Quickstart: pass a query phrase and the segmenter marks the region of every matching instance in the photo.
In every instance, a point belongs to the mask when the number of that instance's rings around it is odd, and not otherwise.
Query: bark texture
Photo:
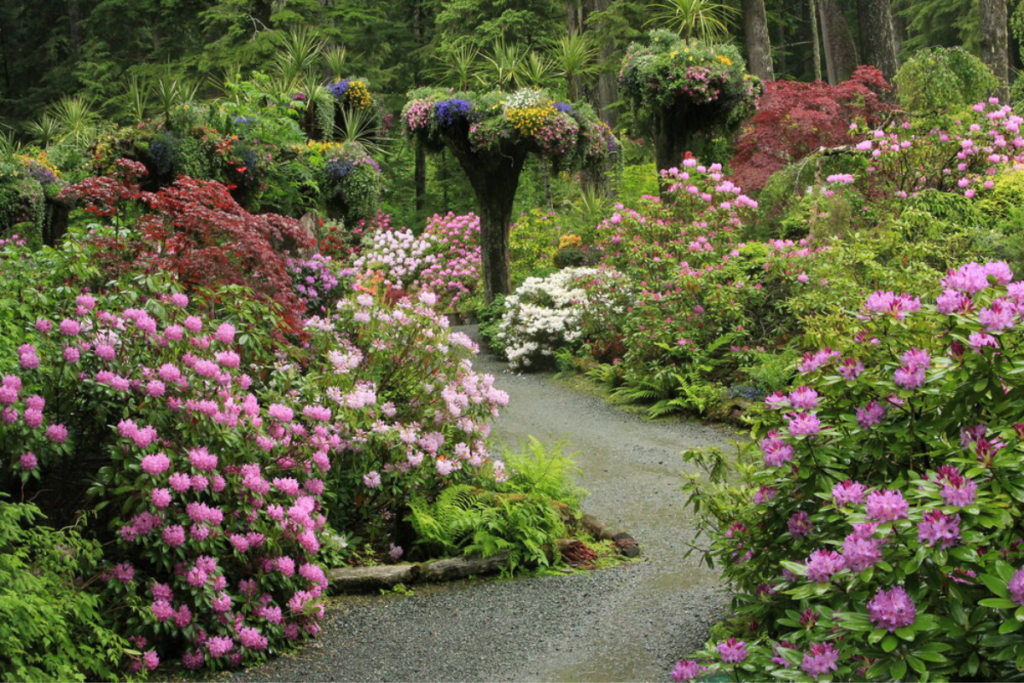
[[[861,41],[862,64],[876,66],[890,83],[898,70],[897,47],[890,0],[858,0],[857,4]]]
[[[653,139],[655,148],[657,169],[661,170],[679,166],[686,151],[692,151],[693,135],[693,129],[692,122],[688,120],[691,114],[691,108],[686,104],[678,103],[670,107],[656,111],[653,117]]]
[[[768,26],[764,0],[742,0],[742,8],[744,35],[747,49],[748,71],[765,82],[774,80],[774,75]]]
[[[466,136],[457,134],[446,138],[446,144],[456,158],[469,180],[477,200],[481,225],[481,256],[483,272],[485,301],[490,304],[497,294],[508,294],[512,292],[510,271],[511,265],[509,240],[513,207],[517,188],[528,152],[522,145],[508,146],[493,152],[482,154],[471,151]]]
[[[604,70],[593,82],[586,87],[579,86],[577,94],[592,105],[601,119],[614,128],[618,119],[618,114],[612,106],[619,98],[616,70]],[[567,30],[583,33],[587,30],[587,18],[593,13],[607,10],[614,0],[581,0],[577,3],[567,3]],[[614,45],[602,45],[599,58],[602,63],[607,63],[613,55]]]
[[[1005,102],[1008,98],[1009,68],[1008,41],[1008,13],[1006,0],[979,0],[978,4],[981,39],[981,57],[983,61],[993,72],[1000,82],[1000,89],[998,96]]]
[[[825,50],[826,66],[828,74],[828,82],[833,85],[849,79],[858,64],[858,58],[854,41],[842,9],[835,0],[818,0],[818,7],[821,19],[822,35]]]

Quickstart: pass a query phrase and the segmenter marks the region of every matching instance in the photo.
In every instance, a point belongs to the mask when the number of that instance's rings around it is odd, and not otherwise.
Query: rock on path
[[[322,624],[322,634],[297,653],[236,675],[236,681],[666,681],[676,659],[705,642],[708,628],[721,617],[728,601],[719,587],[714,573],[700,565],[696,556],[684,560],[685,544],[693,535],[681,488],[682,450],[707,445],[727,446],[736,434],[726,429],[685,422],[649,422],[606,404],[601,398],[578,392],[544,375],[513,375],[502,364],[481,356],[475,363],[478,370],[493,374],[512,399],[495,426],[495,437],[513,448],[532,435],[543,441],[564,440],[583,472],[580,484],[591,492],[583,508],[608,524],[628,531],[640,542],[645,560],[598,572],[512,581],[480,580],[416,588],[416,596],[348,596],[333,601]]]

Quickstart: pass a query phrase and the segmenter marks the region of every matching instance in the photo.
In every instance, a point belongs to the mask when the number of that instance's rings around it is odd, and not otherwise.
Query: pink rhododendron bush
[[[349,289],[347,295],[320,259],[291,262],[301,297],[316,311],[287,342],[277,307],[240,286],[183,292],[170,275],[128,273],[111,282],[96,267],[96,249],[109,249],[116,232],[94,225],[91,234],[75,230],[62,250],[29,251],[12,244],[0,253],[0,272],[9,296],[0,325],[0,486],[9,493],[35,499],[46,514],[62,524],[84,513],[87,530],[105,543],[101,575],[85,578],[109,600],[109,618],[137,649],[126,665],[133,671],[150,670],[166,659],[180,660],[186,668],[220,668],[254,662],[318,630],[326,584],[323,552],[330,527],[386,549],[413,496],[429,499],[451,484],[503,480],[502,464],[490,460],[485,442],[489,420],[508,399],[488,377],[473,372],[469,359],[476,347],[465,335],[449,332],[430,292],[396,301]]]
[[[1003,262],[970,263],[941,277],[937,296],[879,290],[865,298],[860,309],[846,314],[858,320],[858,333],[832,339],[830,346],[802,357],[793,390],[770,394],[762,411],[752,419],[754,440],[734,461],[716,452],[690,452],[685,457],[708,471],[706,480],[695,476],[686,487],[700,519],[707,561],[717,564],[736,592],[734,620],[717,627],[716,640],[675,667],[674,680],[688,680],[713,669],[753,678],[868,680],[946,679],[1009,680],[1024,662],[1024,535],[1021,530],[1024,495],[1024,354],[1021,349],[1024,314],[1024,286]]]
[[[472,299],[481,284],[480,221],[474,214],[458,215],[450,212],[444,216],[435,215],[429,219],[423,232],[418,235],[409,229],[379,229],[371,235],[372,242],[352,264],[363,278],[377,278],[388,288],[408,292],[430,291],[436,296],[435,305],[442,311],[468,311],[480,301]]]

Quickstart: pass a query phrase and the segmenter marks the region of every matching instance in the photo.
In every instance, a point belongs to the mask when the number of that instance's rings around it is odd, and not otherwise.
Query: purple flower
[[[789,668],[791,665],[788,660],[781,656],[780,649],[787,649],[791,650],[795,649],[795,644],[784,640],[773,646],[773,656],[771,659],[772,663],[784,668]]]
[[[381,484],[381,478],[378,472],[372,471],[367,474],[363,476],[363,480],[364,484],[369,488],[378,488]]]
[[[231,638],[224,636],[212,636],[206,643],[209,653],[212,658],[218,658],[233,650],[234,644]]]
[[[328,92],[336,99],[340,99],[344,96],[350,85],[349,79],[343,79],[335,83],[331,84],[327,87]]]
[[[972,294],[983,290],[989,287],[988,274],[984,267],[974,261],[963,266],[957,271],[949,271],[947,277],[943,278],[941,282],[944,288]]]
[[[867,605],[870,618],[877,628],[884,628],[891,632],[913,624],[916,618],[916,606],[902,587],[897,586],[888,591],[881,589]]]
[[[867,502],[867,515],[869,519],[880,521],[893,521],[906,518],[909,507],[908,502],[904,499],[901,490],[878,490],[870,493]]]
[[[819,395],[815,390],[805,386],[802,386],[789,394],[789,400],[791,405],[796,408],[808,410],[814,409],[819,403]]]
[[[692,660],[683,660],[676,663],[671,673],[672,678],[676,683],[680,683],[691,680],[697,677],[703,672],[707,670],[705,667]]]
[[[806,559],[807,578],[818,583],[827,583],[831,581],[834,575],[844,568],[844,562],[843,557],[836,552],[831,550],[816,550]]]
[[[472,109],[472,104],[464,99],[458,98],[454,98],[438,102],[434,107],[435,114],[440,125],[445,126],[449,126],[466,121]]]
[[[998,348],[999,344],[996,338],[986,333],[973,332],[969,337],[968,342],[970,345],[973,352],[978,353],[982,353],[982,349],[987,346],[988,347]]]
[[[725,641],[718,643],[717,648],[723,662],[739,664],[746,660],[748,654],[745,642],[734,638],[730,638]]]
[[[816,678],[821,675],[836,671],[839,654],[838,650],[830,643],[814,643],[808,652],[804,653],[801,669],[806,673]]]
[[[914,347],[902,354],[901,359],[906,366],[911,366],[928,370],[931,366],[931,358],[929,352]]]
[[[832,495],[834,503],[837,507],[842,507],[851,504],[863,504],[866,487],[858,482],[850,480],[846,480],[835,485],[832,490]]]
[[[788,521],[788,528],[790,533],[796,538],[801,538],[810,534],[814,527],[810,520],[807,512],[797,512]]]
[[[860,572],[874,565],[882,560],[882,548],[883,540],[871,538],[871,533],[857,532],[849,535],[844,539],[843,556],[845,566],[855,572]],[[864,526],[874,526],[872,525],[860,525]]]
[[[793,460],[793,446],[780,438],[777,432],[771,430],[760,444],[761,449],[764,455],[764,463],[773,467],[778,467],[787,462]]]
[[[846,358],[838,370],[839,374],[847,381],[854,381],[862,374],[865,368],[862,362],[853,358]]]
[[[37,456],[31,452],[26,452],[19,457],[19,464],[22,469],[28,471],[34,470],[38,464]]]
[[[1015,325],[1015,317],[1018,311],[1018,306],[1006,299],[999,298],[992,301],[990,307],[981,309],[978,313],[978,319],[986,328],[986,332],[997,332],[1008,329],[1012,329]]]
[[[941,541],[941,547],[946,548],[956,545],[960,538],[960,518],[959,514],[951,515],[945,515],[941,510],[930,510],[924,514],[918,529],[919,533],[919,543],[927,542],[930,547]]]
[[[1024,606],[1024,567],[1016,572],[1008,583],[1008,588],[1011,600],[1016,604]]]
[[[818,417],[812,413],[792,413],[787,415],[789,433],[794,436],[799,436],[804,435],[808,436],[816,434],[821,430],[821,423]]]
[[[909,390],[915,389],[921,387],[925,382],[925,369],[915,365],[908,365],[897,369],[894,373],[894,380],[896,384],[902,388]]]
[[[842,356],[839,352],[827,347],[814,354],[806,353],[801,361],[798,365],[798,370],[805,374],[821,368],[836,358]]]
[[[972,306],[972,301],[970,296],[958,291],[951,289],[946,289],[943,294],[937,298],[937,309],[940,314],[946,315],[950,315],[954,313],[964,313],[970,310]]]
[[[865,309],[874,312],[889,314],[893,315],[897,320],[904,320],[907,313],[920,310],[920,299],[905,293],[897,295],[890,291],[877,291],[869,296],[865,303]]]
[[[58,328],[61,335],[72,337],[78,335],[81,330],[81,324],[77,321],[70,319],[63,319]]]
[[[946,482],[944,482],[941,495],[945,504],[950,506],[965,507],[974,503],[977,489],[977,484],[972,480],[968,479],[958,474],[953,476],[948,477]]]

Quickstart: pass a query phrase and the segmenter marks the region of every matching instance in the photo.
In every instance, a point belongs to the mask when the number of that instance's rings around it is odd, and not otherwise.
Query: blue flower
[[[350,85],[348,78],[340,81],[327,86],[327,89],[335,99],[340,99],[344,96]]]
[[[556,102],[553,106],[558,111],[564,113],[572,113],[573,109],[571,105],[564,103],[560,102]]]
[[[345,178],[353,169],[355,165],[350,161],[340,157],[329,160],[325,167],[326,174],[332,179],[337,181]]]
[[[445,126],[453,125],[462,121],[466,120],[472,108],[472,104],[464,99],[455,98],[438,102],[434,108],[436,116],[440,125]]]

